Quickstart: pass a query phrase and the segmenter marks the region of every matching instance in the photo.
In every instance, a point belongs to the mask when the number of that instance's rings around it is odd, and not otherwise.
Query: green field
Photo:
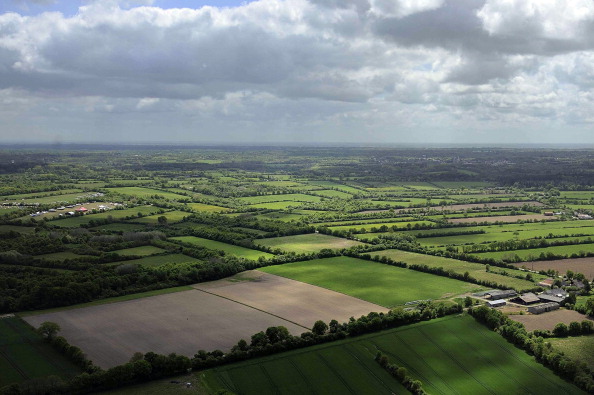
[[[193,214],[187,212],[181,211],[170,211],[164,213],[152,215],[140,218],[130,220],[130,222],[138,223],[143,224],[149,224],[151,225],[158,224],[158,219],[163,216],[167,219],[167,223],[176,223]]]
[[[12,231],[14,232],[26,234],[30,234],[34,232],[35,228],[34,227],[30,227],[13,225],[0,225],[0,233],[7,233]]]
[[[64,251],[60,252],[38,255],[35,257],[51,261],[62,261],[66,259],[75,259],[88,257],[88,255],[80,255],[70,251]]]
[[[142,266],[151,267],[156,267],[165,264],[194,263],[201,262],[198,259],[181,254],[169,254],[167,255],[149,256],[138,259],[129,260],[117,262],[109,263],[109,265],[119,265],[134,264]]]
[[[126,256],[148,256],[158,254],[165,252],[166,251],[162,249],[154,246],[146,245],[148,246],[142,246],[124,249],[112,251],[110,251],[119,254],[117,255]]]
[[[491,267],[490,272],[486,272],[486,265],[470,262],[436,256],[421,254],[398,250],[385,250],[369,253],[373,256],[377,255],[388,257],[396,261],[400,261],[412,264],[426,265],[430,267],[441,267],[446,270],[450,270],[458,274],[463,274],[467,271],[470,276],[480,280],[491,281],[498,283],[517,290],[529,289],[535,286],[534,282],[524,280],[512,277],[510,276],[517,275],[525,276],[525,272],[518,270],[495,267]],[[539,281],[546,277],[538,274],[532,274],[533,278]],[[500,275],[501,271],[510,275]]]
[[[582,336],[563,338],[550,338],[545,340],[552,344],[554,348],[562,352],[573,360],[586,363],[591,370],[594,370],[594,335],[589,335],[587,336]]]
[[[272,202],[253,204],[248,207],[252,208],[272,210],[284,210],[293,207],[297,207],[305,203],[304,202],[294,201],[281,201],[277,202]]]
[[[81,369],[71,363],[48,344],[44,342],[41,338],[33,329],[20,319],[15,317],[0,318],[0,388],[7,385],[29,379],[54,375],[64,377],[69,377],[81,373]]]
[[[579,254],[583,252],[591,253],[594,252],[594,244],[579,244],[575,245],[557,246],[550,247],[518,250],[477,253],[472,254],[481,258],[490,258],[500,260],[513,257],[517,255],[522,261],[531,261],[541,259],[540,255],[550,253],[557,255],[563,255],[569,257],[573,254]]]
[[[83,216],[79,216],[56,220],[51,222],[51,224],[61,227],[77,227],[83,224],[87,224],[94,220],[100,220],[112,218],[114,220],[120,220],[132,216],[136,217],[140,214],[146,216],[158,212],[159,208],[152,206],[139,206],[125,209],[116,209],[94,214],[87,214]]]
[[[108,191],[125,195],[134,196],[141,198],[150,198],[155,196],[171,200],[189,199],[188,196],[178,194],[155,189],[150,188],[136,187],[118,187],[116,188],[104,188]]]
[[[422,299],[439,299],[468,292],[472,292],[484,288],[477,285],[443,277],[379,263],[350,257],[335,257],[266,267],[258,270],[323,287],[387,307],[402,305],[407,302]]]
[[[213,369],[205,372],[205,379],[211,388],[228,390],[240,394],[291,394],[312,393],[335,394],[407,394],[407,390],[373,360],[378,349],[388,356],[391,362],[406,367],[412,377],[422,382],[424,390],[430,394],[581,394],[580,390],[556,376],[521,350],[508,343],[500,336],[477,323],[470,316],[452,316],[341,341],[293,351]]]
[[[315,233],[313,234],[306,234],[254,240],[254,242],[260,245],[288,252],[303,253],[308,253],[317,252],[323,249],[339,249],[348,248],[362,243],[355,241],[323,234]]]
[[[348,193],[342,191],[332,190],[317,190],[314,192],[318,195],[321,195],[325,197],[334,198],[348,199],[352,198],[352,195]]]
[[[212,205],[201,203],[187,203],[186,205],[192,209],[193,211],[200,212],[222,212],[229,211],[230,209],[226,207],[224,207]]]
[[[193,236],[182,236],[178,237],[172,237],[171,240],[176,240],[185,243],[210,249],[222,251],[228,254],[242,258],[256,260],[261,257],[266,258],[270,258],[274,255],[268,253],[243,247],[216,241]]]
[[[304,194],[279,194],[275,195],[268,195],[256,196],[242,197],[237,199],[244,203],[252,205],[257,204],[263,203],[280,202],[290,201],[295,202],[318,202],[322,199],[317,196],[308,195]]]
[[[401,222],[388,222],[368,224],[351,225],[333,226],[329,227],[330,230],[335,231],[348,231],[354,228],[358,233],[362,230],[366,231],[370,231],[374,228],[379,229],[383,224],[389,228],[395,227],[399,229],[409,229],[415,225],[420,226],[430,226],[435,223],[428,221],[403,221]]]

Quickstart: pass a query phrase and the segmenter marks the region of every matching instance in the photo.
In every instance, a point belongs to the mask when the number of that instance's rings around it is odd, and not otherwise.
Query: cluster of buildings
[[[505,306],[509,302],[525,306],[528,306],[528,312],[535,314],[539,314],[558,309],[569,296],[568,292],[560,288],[552,288],[539,294],[531,293],[517,294],[516,290],[495,290],[483,292],[473,295],[482,297],[487,299],[487,305],[493,308]]]

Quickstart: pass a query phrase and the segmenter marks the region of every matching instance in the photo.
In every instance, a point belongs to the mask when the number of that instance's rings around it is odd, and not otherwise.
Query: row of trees
[[[475,308],[469,308],[469,313],[478,321],[495,330],[510,342],[523,349],[530,354],[535,356],[536,360],[548,367],[556,373],[568,380],[573,381],[577,386],[590,393],[594,392],[594,377],[587,365],[581,363],[577,363],[562,353],[554,350],[550,344],[545,342],[544,338],[537,333],[527,332],[522,323],[511,320],[501,312],[495,309],[489,308],[483,305]]]

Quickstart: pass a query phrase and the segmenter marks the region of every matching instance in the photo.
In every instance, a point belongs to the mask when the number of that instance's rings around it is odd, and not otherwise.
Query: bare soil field
[[[317,320],[328,322],[333,319],[343,322],[347,321],[351,316],[358,317],[373,311],[378,312],[388,312],[386,308],[357,298],[323,288],[282,277],[254,270],[245,272],[230,278],[207,283],[195,284],[195,288],[246,304],[257,309],[282,317],[299,325],[310,329]]]
[[[383,307],[318,287],[260,272],[248,272],[229,279],[195,285],[195,290],[186,291],[115,303],[24,317],[26,321],[37,328],[44,321],[57,322],[62,328],[60,334],[72,344],[81,348],[95,364],[105,369],[128,361],[134,352],[176,353],[191,356],[201,349],[211,351],[217,349],[227,351],[242,338],[248,341],[253,334],[272,326],[285,326],[292,334],[297,335],[311,328],[316,320],[336,319],[342,322],[353,316],[358,316],[374,311],[387,311]]]
[[[558,217],[550,216],[546,216],[542,214],[530,214],[526,215],[506,216],[479,217],[474,217],[451,219],[447,220],[451,223],[467,223],[478,222],[476,223],[485,222],[503,222],[507,223],[514,222],[521,220],[535,220],[539,221],[544,219],[545,220],[556,220]]]
[[[586,257],[584,258],[566,259],[545,261],[523,262],[517,263],[513,263],[513,265],[519,268],[523,266],[531,270],[536,270],[536,271],[553,269],[557,271],[561,274],[565,274],[569,269],[575,273],[583,273],[588,280],[594,278],[594,257]]]
[[[580,322],[587,319],[592,320],[583,314],[570,310],[561,309],[537,315],[528,314],[524,315],[510,315],[509,318],[515,321],[523,323],[525,326],[527,331],[531,331],[536,329],[547,330],[553,330],[556,325],[557,324],[562,322],[568,325],[573,321]]]

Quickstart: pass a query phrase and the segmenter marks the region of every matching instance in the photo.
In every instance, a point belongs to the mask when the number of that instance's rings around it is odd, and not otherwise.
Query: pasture
[[[257,196],[241,197],[236,199],[246,204],[252,205],[264,203],[283,202],[289,201],[294,202],[318,202],[322,199],[317,196],[308,195],[304,194],[278,194],[274,195],[263,195]]]
[[[390,228],[405,229],[403,230],[410,229],[415,226],[420,227],[432,226],[435,223],[428,221],[403,221],[399,222],[387,222],[366,224],[350,225],[333,226],[329,227],[330,230],[335,231],[348,231],[354,228],[357,232],[366,231],[371,231],[376,230],[383,226]]]
[[[546,340],[551,343],[554,348],[562,352],[573,360],[587,364],[590,369],[594,371],[594,335],[589,335],[587,336],[582,336],[563,338],[550,338]]]
[[[148,256],[158,254],[165,252],[165,250],[151,245],[143,246],[111,251],[112,252],[122,256]]]
[[[140,206],[123,209],[116,209],[94,214],[90,213],[82,216],[71,217],[52,221],[51,224],[61,227],[77,227],[84,224],[88,224],[93,220],[104,220],[108,219],[117,220],[121,220],[130,217],[144,216],[153,214],[159,211],[159,208],[147,205],[145,206]]]
[[[422,299],[440,299],[484,289],[483,287],[448,278],[360,259],[348,257],[335,257],[308,261],[296,262],[281,265],[264,267],[258,270],[315,285],[356,297],[366,301],[387,307],[403,305],[407,302]]]
[[[183,243],[215,250],[222,251],[226,254],[233,255],[242,258],[256,260],[261,257],[265,258],[269,258],[273,256],[273,254],[230,244],[193,236],[182,236],[178,237],[173,237],[169,240],[175,240]]]
[[[462,275],[467,271],[470,276],[480,280],[491,281],[518,290],[530,289],[535,287],[535,283],[531,281],[510,277],[516,275],[523,276],[527,273],[518,270],[508,269],[497,267],[491,267],[490,272],[486,272],[486,265],[443,257],[421,254],[398,250],[386,250],[369,253],[373,256],[377,255],[388,257],[396,261],[400,261],[412,264],[424,265],[435,268],[440,267],[446,270],[449,270]],[[544,275],[532,274],[533,278],[538,280],[545,279]],[[508,275],[503,275],[498,273],[505,273]]]
[[[60,252],[50,253],[34,256],[38,258],[50,261],[62,261],[66,259],[77,259],[89,257],[88,255],[80,255],[75,253],[71,251],[64,251]]]
[[[0,317],[0,389],[8,384],[21,382],[25,380],[53,375],[67,377],[81,373],[81,369],[71,363],[48,344],[30,327],[18,317]]]
[[[286,252],[307,253],[317,252],[323,249],[343,249],[362,244],[362,243],[355,241],[323,234],[315,233],[311,234],[306,234],[280,237],[254,240],[254,242],[260,245],[274,249],[279,249]]]
[[[497,222],[508,223],[512,223],[520,221],[541,221],[539,220],[552,221],[559,219],[553,216],[546,216],[543,214],[526,214],[524,215],[494,216],[480,217],[459,218],[449,219],[448,221],[455,224],[462,223],[478,223],[485,222],[492,223]]]
[[[224,212],[232,210],[230,208],[224,207],[207,204],[201,203],[187,203],[186,206],[190,207],[193,211],[198,212],[210,212],[208,213],[217,212]]]
[[[195,258],[186,255],[180,254],[167,254],[169,255],[150,256],[146,256],[142,258],[123,261],[110,263],[107,265],[121,265],[134,264],[142,266],[151,267],[156,267],[165,264],[195,263],[202,262]]]
[[[388,356],[392,363],[406,367],[412,377],[422,382],[424,390],[431,394],[481,394],[485,393],[506,395],[520,393],[551,394],[555,393],[580,394],[580,390],[556,376],[529,356],[506,341],[500,336],[477,323],[468,316],[442,318],[368,335],[220,367],[205,372],[205,378],[210,387],[245,394],[285,394],[302,393],[363,394],[380,394],[409,393],[401,385],[373,360],[378,349]]]
[[[163,216],[167,219],[167,223],[176,223],[193,214],[187,212],[181,211],[170,211],[160,214],[156,214],[140,218],[130,220],[130,222],[138,223],[143,224],[154,225],[158,224],[159,218]]]
[[[575,245],[555,246],[549,247],[529,249],[506,251],[475,253],[473,255],[483,258],[490,258],[500,260],[517,261],[518,256],[521,261],[531,261],[538,260],[542,257],[550,253],[555,255],[569,257],[573,254],[579,255],[583,253],[594,253],[594,244],[577,244]]]
[[[115,188],[105,188],[106,191],[129,196],[134,196],[140,198],[158,197],[170,200],[185,200],[190,198],[184,195],[174,193],[160,190],[156,189],[140,187],[117,187]]]
[[[557,323],[564,323],[568,325],[574,321],[581,322],[586,319],[593,320],[578,312],[573,310],[560,309],[537,315],[530,314],[520,315],[510,315],[509,318],[520,323],[524,324],[527,331],[532,331],[536,329],[552,331]]]

